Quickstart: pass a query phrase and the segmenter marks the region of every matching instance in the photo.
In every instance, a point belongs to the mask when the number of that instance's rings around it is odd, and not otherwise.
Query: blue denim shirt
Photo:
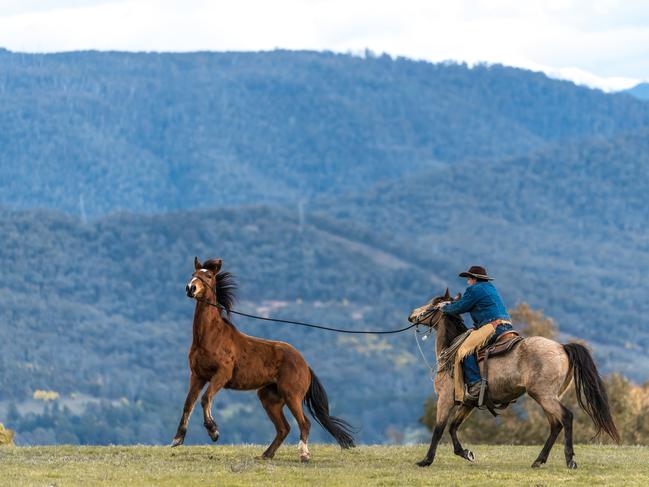
[[[467,288],[462,298],[443,307],[442,309],[445,314],[458,315],[465,313],[470,313],[475,328],[479,328],[483,325],[497,319],[511,320],[504,304],[495,286],[490,282],[477,282]]]

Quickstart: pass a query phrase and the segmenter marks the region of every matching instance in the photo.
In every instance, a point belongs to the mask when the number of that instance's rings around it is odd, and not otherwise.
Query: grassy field
[[[440,445],[435,463],[431,467],[421,468],[413,464],[425,454],[425,446],[390,447],[382,446],[363,446],[346,452],[330,445],[311,445],[312,461],[307,464],[299,463],[296,445],[283,446],[271,462],[254,458],[263,450],[260,446],[157,447],[0,447],[0,485],[49,486],[127,485],[258,486],[361,486],[486,485],[516,485],[553,486],[561,482],[571,485],[649,485],[649,447],[605,447],[576,445],[577,470],[566,470],[561,444],[556,446],[546,466],[534,470],[529,467],[540,450],[540,446],[477,446],[472,448],[477,458],[473,464],[453,455],[449,444]]]

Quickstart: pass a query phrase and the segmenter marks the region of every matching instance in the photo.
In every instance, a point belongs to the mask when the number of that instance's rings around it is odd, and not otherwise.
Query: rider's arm
[[[458,300],[450,303],[441,308],[445,314],[458,315],[468,312],[473,308],[476,303],[477,299],[476,293],[475,293],[470,286],[465,292],[463,296]]]

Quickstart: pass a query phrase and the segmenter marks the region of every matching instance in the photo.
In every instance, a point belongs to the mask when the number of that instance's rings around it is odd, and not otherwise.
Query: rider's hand
[[[436,309],[440,309],[449,304],[449,302],[448,301],[444,301],[442,302],[441,302],[436,305],[435,306]]]

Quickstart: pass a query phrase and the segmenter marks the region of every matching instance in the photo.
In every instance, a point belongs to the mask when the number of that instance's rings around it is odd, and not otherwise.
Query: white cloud
[[[613,0],[547,0],[543,2],[512,0],[461,0],[444,2],[429,0],[372,1],[368,0],[240,0],[234,1],[178,0],[0,0],[0,45],[16,51],[46,52],[85,49],[181,51],[208,50],[322,49],[359,52],[369,48],[375,51],[434,61],[453,59],[471,62],[496,62],[538,70],[607,90],[624,88],[649,77],[649,2]]]

